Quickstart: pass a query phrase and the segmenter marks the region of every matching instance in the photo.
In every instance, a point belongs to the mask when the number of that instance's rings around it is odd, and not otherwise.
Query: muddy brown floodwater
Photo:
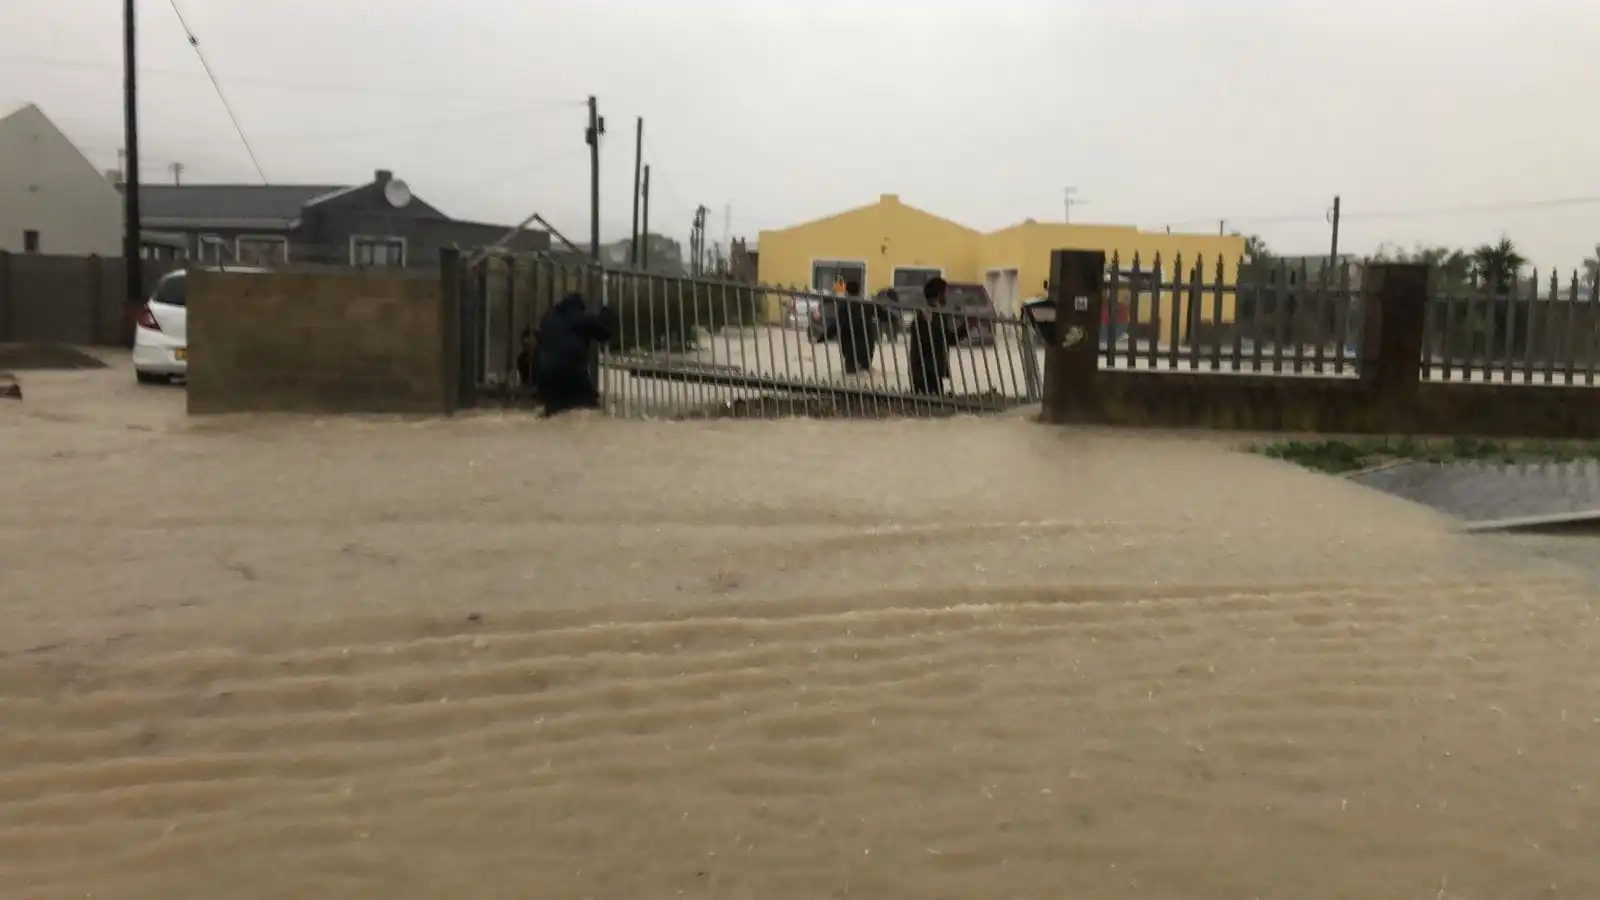
[[[1433,514],[1353,485],[1188,437],[1044,429],[1024,421],[647,423],[484,414],[430,422],[272,418],[185,420],[181,390],[138,390],[126,370],[28,374],[25,402],[0,405],[0,890],[7,900],[71,898],[831,898],[1591,898],[1600,895],[1600,666],[1591,576],[1510,545],[1459,534]]]

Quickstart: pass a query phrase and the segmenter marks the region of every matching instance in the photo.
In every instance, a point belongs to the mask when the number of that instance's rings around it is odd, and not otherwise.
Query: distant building
[[[1143,232],[1134,227],[1028,221],[988,234],[900,202],[898,195],[884,194],[878,202],[791,227],[760,232],[757,263],[761,282],[801,285],[814,290],[828,290],[839,277],[859,281],[868,295],[884,288],[916,289],[937,274],[950,282],[984,284],[999,310],[1015,313],[1021,301],[1044,293],[1053,250],[1065,248],[1103,250],[1109,259],[1115,253],[1122,268],[1130,269],[1136,253],[1147,271],[1158,254],[1168,272],[1181,256],[1186,270],[1203,258],[1210,272],[1220,258],[1230,284],[1245,247],[1240,236]],[[1223,317],[1232,318],[1232,297],[1224,298]]]
[[[377,170],[372,181],[358,185],[271,185],[225,184],[143,185],[140,190],[142,229],[171,236],[182,242],[190,257],[207,264],[232,262],[251,265],[314,264],[424,268],[438,265],[439,249],[455,245],[468,249],[495,243],[511,232],[511,226],[456,220],[410,192],[410,187],[387,170]],[[509,250],[548,251],[551,239],[543,230],[522,230],[506,243]]]
[[[120,257],[122,253],[122,199],[119,191],[36,105],[28,104],[0,116],[0,251],[59,255]]]

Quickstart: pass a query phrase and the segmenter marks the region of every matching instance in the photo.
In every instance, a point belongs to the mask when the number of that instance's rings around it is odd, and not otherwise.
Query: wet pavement
[[[1600,462],[1589,460],[1560,463],[1503,464],[1495,463],[1437,463],[1411,462],[1352,476],[1356,482],[1435,509],[1473,524],[1560,518],[1593,511],[1600,518]]]

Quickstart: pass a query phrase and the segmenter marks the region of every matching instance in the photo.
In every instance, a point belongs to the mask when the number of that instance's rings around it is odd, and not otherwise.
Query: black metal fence
[[[930,416],[997,411],[1040,400],[1044,351],[1033,330],[989,307],[935,313],[914,302],[847,298],[790,288],[640,273],[554,256],[494,254],[470,263],[463,349],[464,363],[477,394],[510,402],[532,398],[533,390],[519,362],[544,312],[566,292],[579,291],[594,308],[604,308],[615,329],[613,340],[595,359],[596,381],[608,412],[616,416],[677,418],[768,415]],[[913,376],[926,357],[913,351],[918,323],[943,317],[953,341],[939,357],[948,364],[933,382]]]
[[[1114,256],[1108,265],[1105,280],[1100,333],[1101,369],[1195,371],[1353,377],[1362,328],[1359,274],[1347,265],[1334,270],[1314,270],[1306,263],[1253,264],[1240,260],[1230,281],[1224,258],[1187,260],[1179,256],[1165,264],[1159,255],[1146,263],[1136,256],[1126,263]]]
[[[1554,272],[1545,283],[1536,272],[1530,281],[1502,293],[1463,291],[1438,293],[1431,301],[1425,318],[1423,379],[1441,381],[1573,386],[1595,386],[1600,357],[1600,278],[1585,286],[1575,272],[1565,285]]]

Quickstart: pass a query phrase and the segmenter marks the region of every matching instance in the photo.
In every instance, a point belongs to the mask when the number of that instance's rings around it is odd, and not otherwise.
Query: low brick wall
[[[252,411],[290,411],[352,413],[447,414],[455,410],[459,372],[459,311],[454,293],[442,290],[439,275],[377,273],[369,270],[335,273],[286,271],[262,274],[190,271],[188,297],[188,410],[191,415]]]
[[[1482,436],[1564,439],[1600,437],[1600,417],[1595,416],[1596,392],[1582,388],[1481,384],[1420,384],[1411,396],[1386,396],[1359,380],[1343,379],[1107,371],[1095,376],[1094,405],[1045,410],[1047,421],[1141,427],[1363,434],[1462,434]]]

